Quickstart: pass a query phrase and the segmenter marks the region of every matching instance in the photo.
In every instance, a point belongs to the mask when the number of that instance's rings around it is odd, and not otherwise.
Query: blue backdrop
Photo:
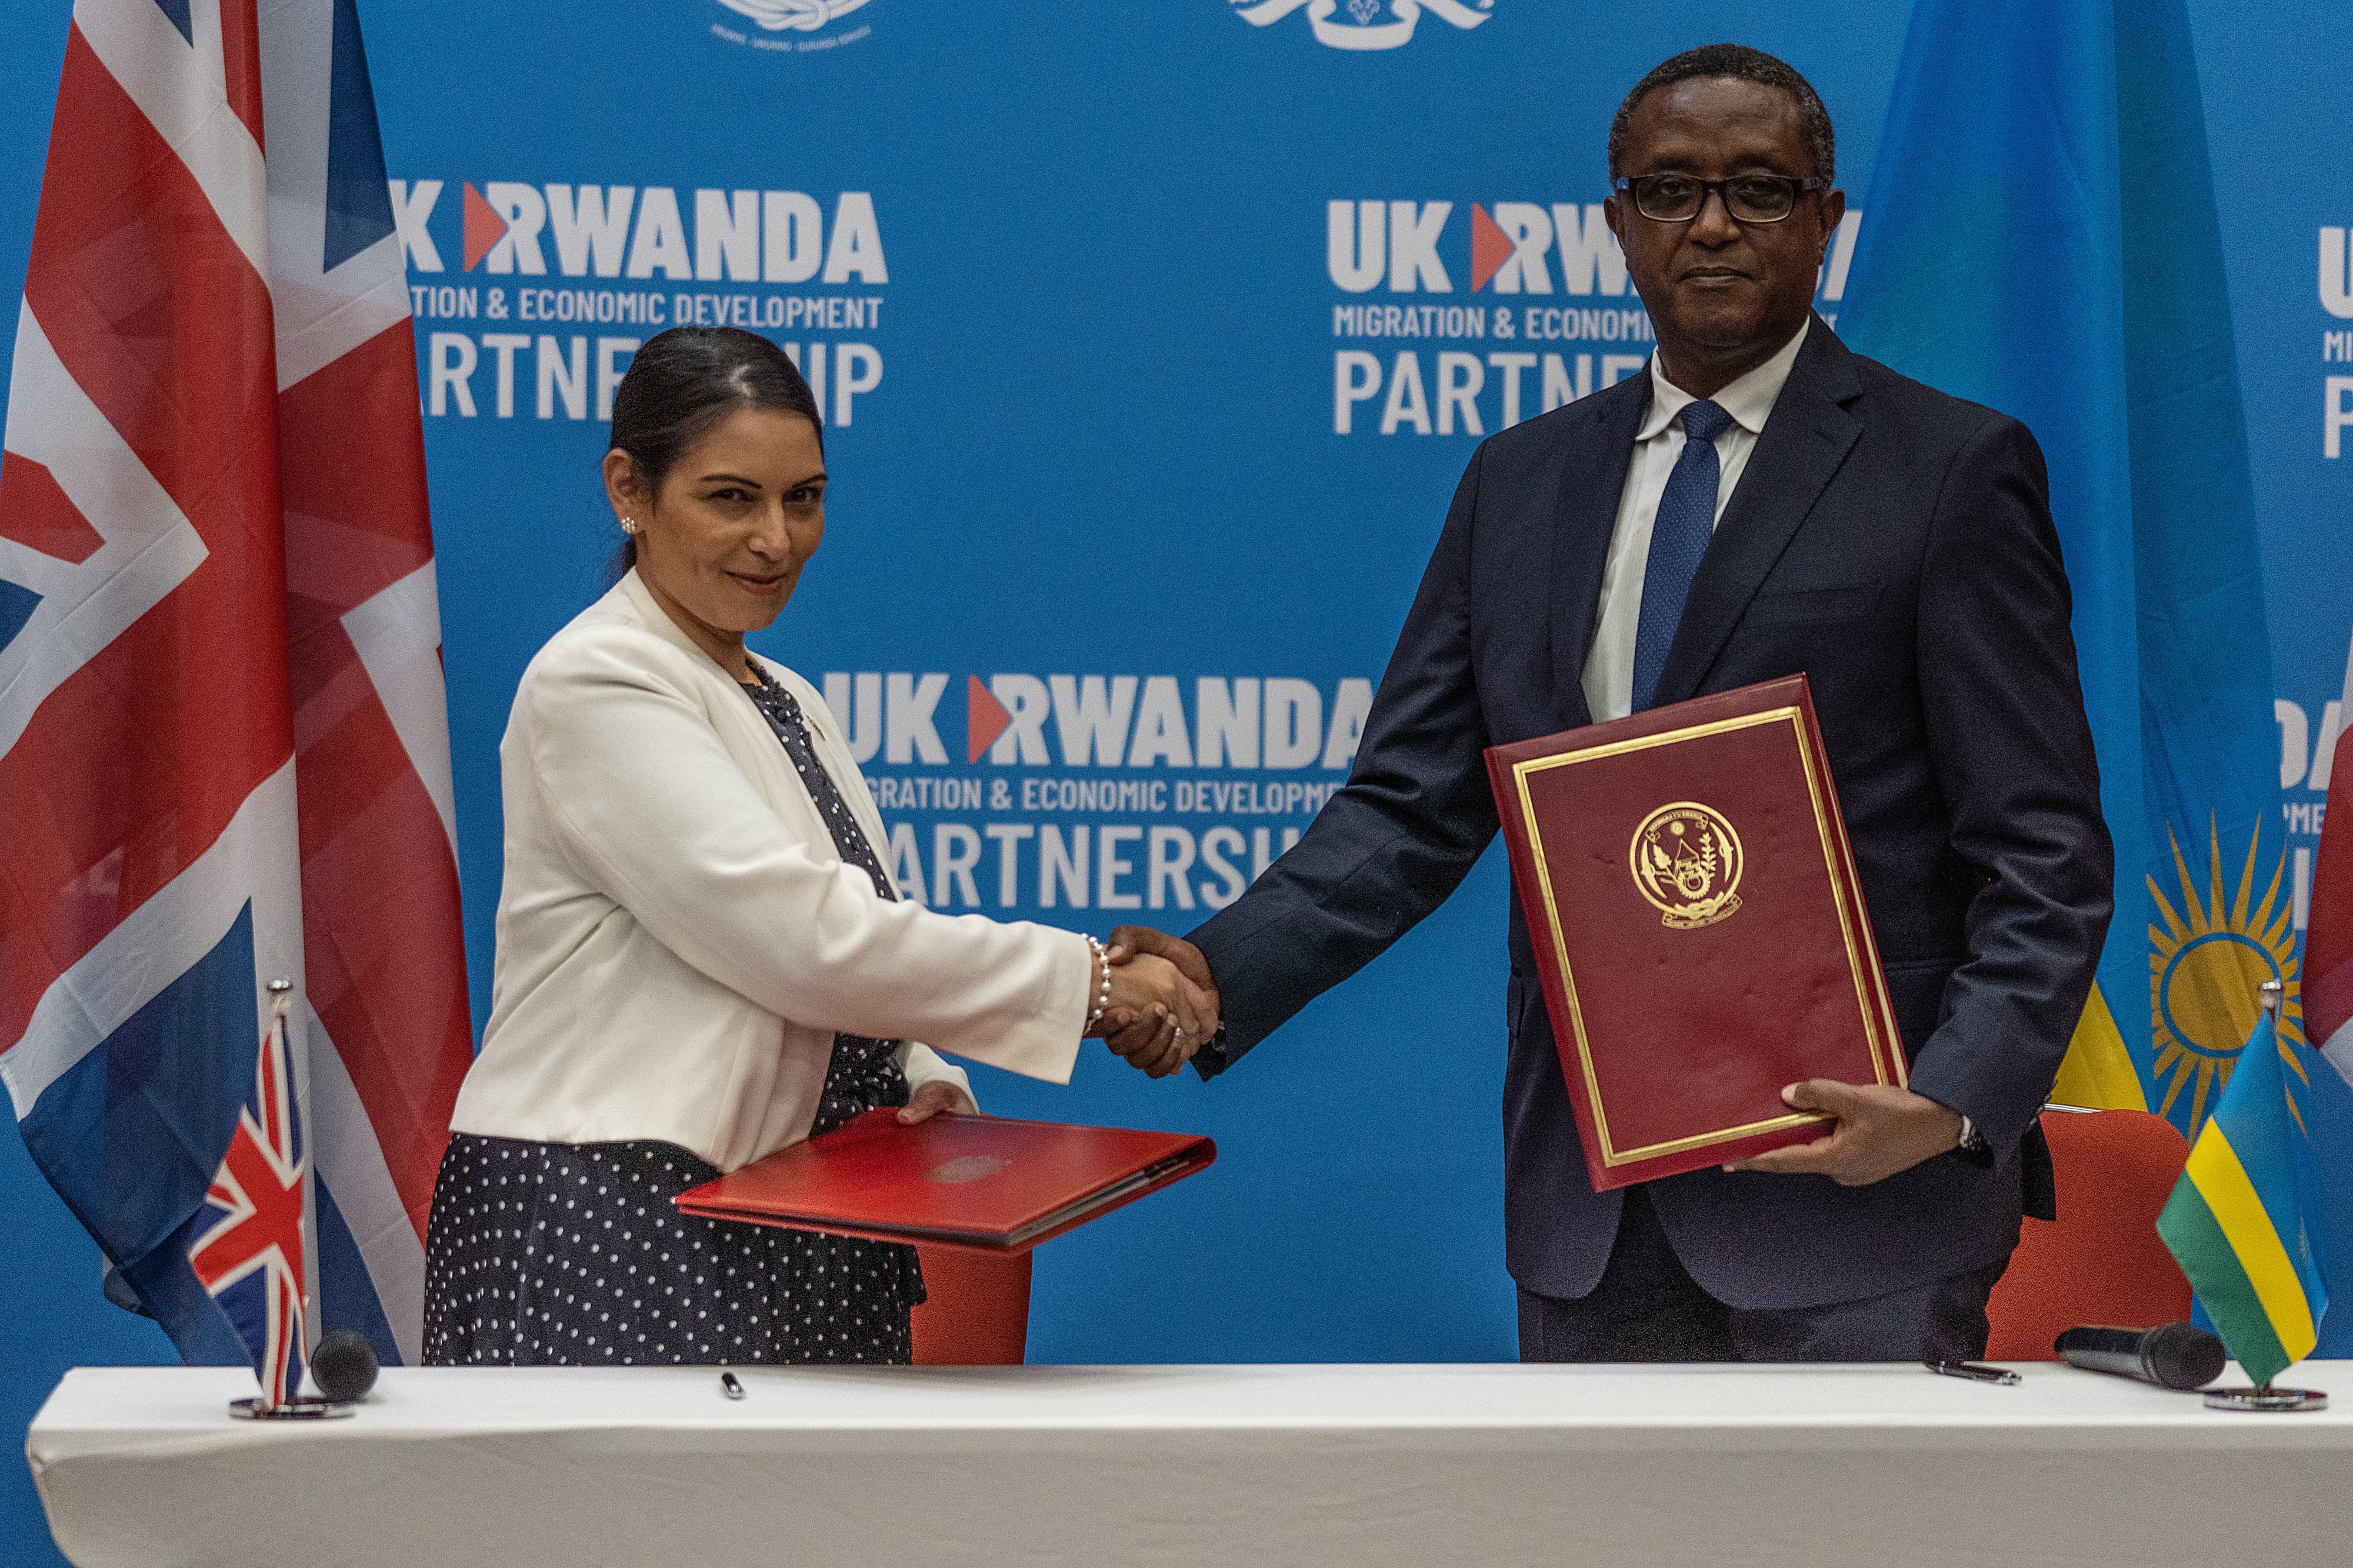
[[[517,677],[537,646],[596,594],[615,532],[596,479],[605,400],[634,342],[684,319],[751,324],[792,345],[826,400],[831,489],[826,545],[787,615],[755,644],[824,684],[867,756],[902,881],[938,906],[1104,930],[1127,919],[1184,930],[1229,900],[1343,777],[1362,709],[1477,437],[1630,372],[1648,350],[1647,325],[1599,229],[1605,125],[1624,89],[1667,53],[1728,35],[1776,51],[1812,77],[1839,122],[1841,184],[1862,202],[1908,15],[1905,0],[1752,0],[1634,13],[1593,0],[1495,0],[1406,29],[1371,0],[1328,18],[1199,0],[1151,6],[954,7],[868,0],[813,29],[762,26],[791,8],[765,0],[448,6],[360,0],[418,318],[476,1018],[486,1012],[500,848],[496,746]],[[1499,1124],[1505,873],[1493,855],[1444,910],[1219,1083],[1146,1082],[1092,1046],[1068,1091],[976,1071],[989,1110],[1211,1132],[1222,1153],[1211,1173],[1053,1245],[1038,1263],[1034,1361],[1482,1360],[1513,1353],[1513,1295],[1501,1261]],[[2330,65],[2353,47],[2353,15],[2316,0],[2193,3],[2263,533],[2291,874],[2306,884],[2353,615],[2340,429],[2353,419],[2352,304],[2340,258],[2353,193]],[[16,1431],[67,1364],[169,1358],[160,1335],[100,1301],[96,1252],[1,1131],[0,1425]],[[69,4],[20,0],[0,35],[0,299],[18,294]],[[0,1465],[0,1555],[46,1549],[24,1472]],[[1852,229],[1826,268],[1820,310],[1839,311]]]

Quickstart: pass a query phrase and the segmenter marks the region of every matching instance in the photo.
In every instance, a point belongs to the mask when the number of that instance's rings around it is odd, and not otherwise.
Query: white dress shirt
[[[1653,525],[1662,492],[1686,440],[1679,414],[1696,399],[1669,380],[1655,352],[1647,365],[1652,389],[1648,413],[1639,427],[1609,550],[1593,640],[1584,668],[1581,685],[1592,720],[1599,721],[1626,717],[1630,711],[1636,639]],[[1715,520],[1719,521],[1788,377],[1811,320],[1774,357],[1725,386],[1711,399],[1730,416],[1730,422],[1715,440],[1720,469]]]

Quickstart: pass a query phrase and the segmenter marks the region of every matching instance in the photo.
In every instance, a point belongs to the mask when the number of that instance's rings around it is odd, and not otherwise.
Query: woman
[[[964,1074],[916,1040],[1031,1076],[1066,1083],[1081,1037],[1157,1017],[1163,1037],[1147,1065],[1169,1069],[1215,1026],[1208,1003],[1162,959],[1108,954],[1095,939],[1031,924],[945,916],[901,900],[879,855],[883,827],[835,721],[806,680],[744,647],[786,605],[823,535],[824,464],[818,407],[792,363],[767,340],[733,329],[672,329],[648,342],[617,389],[603,476],[626,540],[619,584],[543,647],[522,676],[501,751],[506,841],[491,1021],[458,1100],[429,1226],[425,1359],[446,1364],[909,1361],[909,1310],[923,1295],[913,1248],[680,1215],[676,1193],[875,1108],[900,1105],[902,1122],[975,1106]]]

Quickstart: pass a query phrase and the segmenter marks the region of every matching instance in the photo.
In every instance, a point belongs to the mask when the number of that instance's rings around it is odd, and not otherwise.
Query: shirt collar
[[[1792,368],[1812,322],[1810,318],[1775,355],[1719,390],[1712,399],[1751,436],[1760,434]],[[1683,407],[1697,400],[1668,379],[1655,352],[1648,362],[1652,391],[1649,409],[1636,438],[1648,441],[1677,419]]]

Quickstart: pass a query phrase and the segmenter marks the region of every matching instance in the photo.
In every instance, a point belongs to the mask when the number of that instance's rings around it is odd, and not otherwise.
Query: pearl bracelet
[[[1109,1005],[1111,991],[1110,963],[1105,947],[1099,940],[1088,933],[1085,938],[1089,944],[1101,982],[1086,1023],[1086,1028],[1092,1029]]]

